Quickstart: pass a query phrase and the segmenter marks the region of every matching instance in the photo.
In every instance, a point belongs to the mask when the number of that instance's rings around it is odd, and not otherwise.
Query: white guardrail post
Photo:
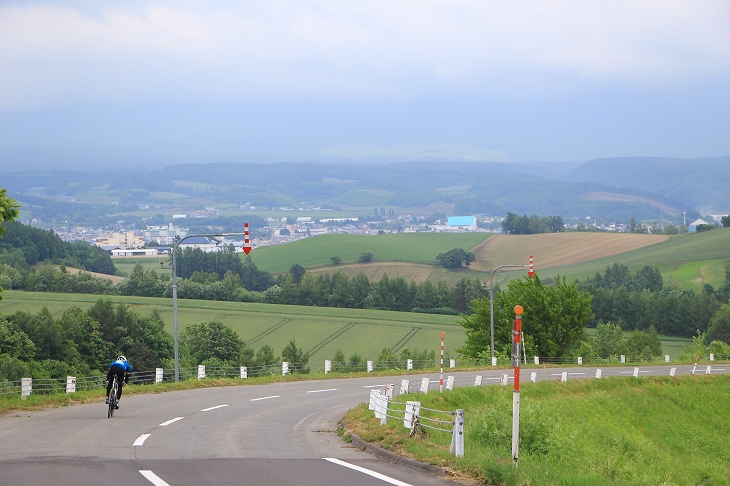
[[[370,360],[368,360],[367,363],[367,372],[370,373],[373,371],[373,362]]]
[[[199,381],[203,379],[205,379],[206,376],[205,365],[198,365],[198,372],[197,377]]]
[[[421,394],[422,393],[427,393],[430,381],[428,378],[423,378],[422,381],[420,389]]]
[[[453,390],[455,381],[455,377],[453,376],[447,376],[447,380],[446,389],[450,391]]]
[[[24,400],[32,394],[32,378],[21,378],[21,398]]]
[[[483,377],[481,375],[477,375],[475,378],[475,381],[474,386],[481,386]]]
[[[401,385],[400,392],[401,395],[410,393],[409,392],[409,387],[410,383],[409,380],[405,380],[405,379],[401,381]]]
[[[240,369],[240,378],[243,379],[247,379],[248,377],[247,367],[245,366],[241,366]]]
[[[282,375],[285,376],[289,371],[289,363],[287,362],[282,362]]]
[[[450,359],[450,368],[456,368],[456,360],[454,359]]]
[[[66,387],[66,392],[67,394],[76,392],[76,377],[71,376],[67,376]]]
[[[407,370],[412,370],[413,368],[413,360],[411,359],[407,359]]]
[[[76,393],[76,377],[74,376],[67,376],[66,379],[66,393]]]
[[[407,401],[405,410],[404,419],[404,427],[410,429],[412,433],[420,414],[421,402],[417,401]]]
[[[458,457],[464,457],[464,410],[458,409],[460,410],[456,410],[454,426],[450,451],[453,454]]]
[[[325,360],[324,369],[324,373],[327,374],[331,371],[331,360]]]
[[[155,383],[161,383],[163,382],[164,374],[164,369],[162,368],[156,368],[155,373]]]

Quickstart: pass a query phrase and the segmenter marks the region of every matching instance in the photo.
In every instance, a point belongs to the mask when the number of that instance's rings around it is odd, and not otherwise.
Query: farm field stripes
[[[397,352],[401,350],[405,345],[409,341],[422,329],[418,327],[412,327],[406,334],[403,338],[402,338],[391,348],[393,352]]]
[[[348,357],[356,353],[364,359],[376,359],[382,349],[403,341],[404,334],[410,334],[406,345],[412,349],[438,349],[441,331],[446,331],[446,350],[455,355],[455,349],[465,343],[465,329],[458,324],[458,316],[448,316],[389,311],[312,307],[212,301],[199,301],[180,299],[178,303],[178,322],[181,333],[186,325],[197,322],[217,320],[231,327],[248,344],[255,341],[255,349],[265,345],[271,346],[277,355],[292,339],[304,350],[311,350],[312,364],[332,358],[338,349]],[[148,316],[154,308],[161,314],[167,330],[172,333],[172,299],[71,294],[35,293],[16,291],[4,291],[1,303],[3,313],[10,314],[18,311],[39,312],[45,305],[52,314],[59,315],[66,309],[74,305],[87,309],[100,299],[109,299],[116,303],[125,303],[141,315]],[[413,328],[421,328],[418,333],[412,332]]]
[[[252,344],[257,342],[279,329],[283,326],[291,322],[291,319],[288,318],[281,321],[267,329],[258,335],[252,338],[248,341],[248,344]]]
[[[324,339],[306,353],[311,357],[314,355],[326,345],[333,341],[349,330],[357,324],[356,322],[350,322],[340,329],[336,331],[331,335]]]

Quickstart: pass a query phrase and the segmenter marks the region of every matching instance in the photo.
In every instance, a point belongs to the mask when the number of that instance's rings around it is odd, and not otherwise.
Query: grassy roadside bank
[[[401,420],[390,419],[384,427],[365,404],[349,411],[344,418],[349,431],[396,453],[464,473],[492,485],[700,485],[730,485],[730,446],[727,441],[730,429],[730,375],[698,376],[641,378],[637,379],[613,378],[598,380],[577,380],[566,383],[553,382],[525,383],[521,392],[520,459],[517,469],[511,461],[512,388],[495,386],[458,388],[451,392],[398,396],[396,401],[419,400],[423,407],[439,410],[465,409],[465,457],[459,459],[449,454],[451,434],[428,430],[426,435],[410,437]]]

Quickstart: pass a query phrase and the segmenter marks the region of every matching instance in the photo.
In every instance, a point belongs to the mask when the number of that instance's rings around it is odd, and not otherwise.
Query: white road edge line
[[[142,434],[137,438],[133,444],[133,446],[142,446],[146,439],[150,437],[152,435],[150,434]]]
[[[227,404],[223,404],[225,405],[220,405],[207,408],[200,410],[202,412],[206,412],[222,408],[230,406]]]
[[[142,475],[155,486],[170,486],[169,484],[160,478],[156,475],[150,470],[138,470]]]
[[[169,420],[158,425],[161,427],[165,427],[171,424],[181,420],[185,418],[183,417],[176,417],[176,418]]]
[[[249,400],[251,401],[251,402],[270,399],[276,398],[280,398],[280,396],[276,395],[278,396],[272,396],[257,398]]]
[[[376,478],[388,483],[398,486],[412,486],[412,485],[371,470],[333,458],[322,458],[325,460],[357,471]]]
[[[333,388],[331,389],[324,389],[318,390],[306,391],[306,393],[318,393],[325,392],[336,391],[338,390]]]

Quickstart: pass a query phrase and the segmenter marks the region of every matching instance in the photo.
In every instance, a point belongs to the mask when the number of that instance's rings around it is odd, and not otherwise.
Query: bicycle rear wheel
[[[117,389],[118,386],[116,376],[114,376],[113,379],[114,380],[112,386],[109,396],[108,413],[108,418],[114,417],[113,416],[116,405]]]

